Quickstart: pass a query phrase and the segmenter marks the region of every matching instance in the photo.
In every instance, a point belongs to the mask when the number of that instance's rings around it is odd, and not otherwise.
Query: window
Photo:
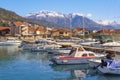
[[[72,49],[69,54],[70,55],[78,49],[76,48],[72,48]]]
[[[89,56],[94,56],[94,54],[90,53],[89,52]]]
[[[63,34],[63,32],[59,32],[59,34]]]
[[[81,48],[79,48],[78,51],[83,51],[83,49]]]
[[[82,56],[87,56],[87,54],[83,54]]]

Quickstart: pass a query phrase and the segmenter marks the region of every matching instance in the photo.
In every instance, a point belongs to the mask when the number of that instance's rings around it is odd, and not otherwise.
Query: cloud
[[[99,20],[95,22],[97,22],[97,23],[105,25],[108,25],[113,22],[110,20]]]
[[[92,17],[92,15],[93,14],[89,13],[85,16],[90,17]]]

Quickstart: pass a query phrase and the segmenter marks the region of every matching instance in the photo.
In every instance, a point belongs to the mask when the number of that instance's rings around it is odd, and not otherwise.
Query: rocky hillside
[[[34,24],[43,25],[39,22],[38,24],[38,22],[34,20],[28,19],[25,18],[20,16],[14,12],[1,8],[0,9],[0,26],[5,26],[9,27],[9,23],[11,22],[18,21],[28,22],[32,24]]]
[[[19,21],[17,20],[22,21],[26,20],[22,17],[18,15],[14,12],[7,10],[6,10],[2,8],[0,8],[0,21],[4,20],[5,21]]]

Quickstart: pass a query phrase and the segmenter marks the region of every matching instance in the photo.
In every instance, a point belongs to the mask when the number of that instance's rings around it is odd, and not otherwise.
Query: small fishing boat
[[[31,48],[31,52],[46,52],[45,47],[41,46],[38,46]]]
[[[30,43],[26,42],[23,41],[19,47],[18,45],[19,49],[31,51],[29,50],[34,49],[37,47],[34,43]]]
[[[98,66],[101,62],[101,59],[99,58],[97,59],[90,59],[88,60],[89,66],[93,68]]]
[[[7,37],[5,41],[1,41],[0,44],[0,46],[11,46],[16,45],[16,46],[20,45],[22,41],[18,40],[14,39],[16,38],[9,37],[8,39]]]
[[[108,42],[101,45],[104,47],[120,47],[120,43],[118,42]]]
[[[115,58],[115,53],[109,51],[102,53],[106,55],[104,58],[98,58],[90,59],[88,60],[89,64],[90,67],[94,67],[93,68],[98,66],[101,62],[101,60],[108,61],[114,60]]]
[[[59,54],[67,54],[71,51],[71,47],[61,48],[62,47],[58,48],[54,48],[48,49],[47,50],[48,53]]]
[[[91,46],[96,44],[100,44],[100,42],[95,40],[96,39],[89,38],[87,39],[83,39],[80,43],[80,45],[87,46]]]
[[[102,62],[101,64],[98,68],[99,71],[105,74],[119,74],[120,76],[120,60],[114,60],[110,61]]]
[[[101,57],[105,57],[103,56],[105,55],[97,54],[91,51],[87,51],[80,45],[76,45],[72,46],[72,48],[69,54],[68,55],[64,55],[56,56],[50,59],[51,62],[57,64],[77,64],[84,63],[88,63],[88,59]]]

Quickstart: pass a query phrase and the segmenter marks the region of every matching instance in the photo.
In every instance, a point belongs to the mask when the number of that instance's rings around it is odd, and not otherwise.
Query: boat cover
[[[110,61],[107,61],[107,67],[114,68],[120,68],[120,60],[114,60]]]

